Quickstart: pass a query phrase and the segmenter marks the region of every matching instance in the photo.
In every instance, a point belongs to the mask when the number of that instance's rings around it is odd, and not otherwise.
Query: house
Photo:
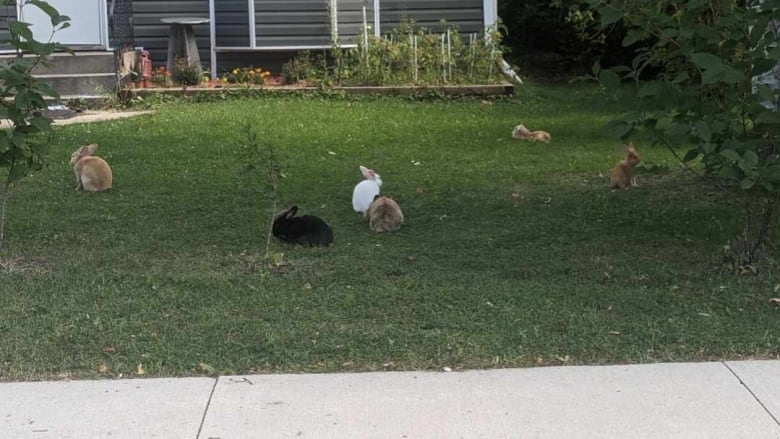
[[[171,27],[160,20],[168,18],[185,17],[208,19],[205,23],[192,25],[202,65],[216,75],[234,67],[251,65],[279,72],[283,63],[304,49],[329,49],[334,38],[344,45],[350,45],[360,33],[365,20],[373,34],[379,35],[390,30],[403,19],[412,19],[419,25],[434,29],[442,19],[458,27],[464,32],[478,32],[495,23],[497,18],[496,0],[149,0],[48,0],[60,13],[71,18],[72,27],[57,34],[57,40],[75,49],[78,56],[109,59],[120,46],[142,47],[149,52],[155,66],[166,64]],[[21,19],[31,24],[36,37],[47,37],[51,29],[48,18],[33,7],[28,6],[23,9]],[[98,81],[105,88],[115,81],[116,63],[109,69],[103,68],[79,73],[94,80],[74,94],[88,94]],[[53,84],[62,94],[73,94],[66,83],[75,77],[64,78],[73,71],[56,60],[54,70],[40,74],[61,82]],[[19,9],[12,6],[0,9],[0,37],[8,35],[6,20],[19,18]],[[82,58],[76,64],[89,64]]]

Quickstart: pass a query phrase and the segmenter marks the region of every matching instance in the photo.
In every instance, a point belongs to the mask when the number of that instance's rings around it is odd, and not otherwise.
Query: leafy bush
[[[171,77],[174,82],[183,86],[192,86],[200,84],[203,72],[201,66],[197,63],[188,62],[185,58],[176,58],[171,70]]]
[[[9,120],[10,128],[0,131],[0,168],[7,168],[0,207],[0,251],[4,246],[5,212],[12,184],[19,181],[33,170],[39,170],[44,166],[48,148],[48,136],[51,132],[51,120],[43,115],[42,110],[46,108],[44,97],[60,97],[49,85],[32,76],[32,71],[44,62],[45,57],[57,51],[70,51],[65,47],[52,41],[55,33],[70,26],[69,17],[61,15],[51,6],[43,0],[22,0],[19,4],[20,9],[32,6],[37,8],[49,16],[53,30],[48,42],[41,42],[34,39],[30,24],[15,20],[9,20],[7,24],[11,39],[0,41],[0,45],[8,45],[15,49],[16,55],[9,63],[0,65],[0,118]],[[0,0],[0,6],[7,6],[11,0]]]
[[[414,22],[403,22],[389,33],[381,37],[360,35],[356,40],[356,48],[343,48],[335,43],[329,57],[322,55],[314,56],[309,52],[304,52],[283,66],[283,75],[288,83],[304,80],[313,84],[364,85],[432,85],[455,84],[492,84],[501,82],[503,78],[499,66],[504,50],[501,46],[502,34],[496,26],[483,32],[464,35],[455,27],[442,22],[441,32],[434,33],[425,28],[415,29]]]
[[[682,4],[649,0],[625,3],[620,0],[592,0],[600,15],[602,24],[606,28],[621,22],[627,29],[623,45],[646,42],[647,48],[639,53],[628,66],[604,70],[596,63],[592,72],[607,90],[616,90],[624,79],[632,80],[636,112],[609,125],[617,136],[627,138],[639,130],[647,131],[657,143],[664,145],[690,169],[698,172],[718,187],[741,198],[746,210],[745,230],[730,246],[742,270],[757,262],[768,235],[780,192],[780,93],[778,88],[780,52],[776,27],[780,20],[780,0],[761,0],[708,2],[695,0]],[[648,77],[648,70],[659,72]],[[679,154],[677,144],[685,149]]]

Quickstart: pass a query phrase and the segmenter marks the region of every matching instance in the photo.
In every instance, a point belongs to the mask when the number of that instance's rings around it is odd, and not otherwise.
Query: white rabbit
[[[379,195],[382,182],[380,175],[374,172],[374,171],[363,166],[360,166],[360,170],[365,179],[356,185],[354,189],[352,201],[353,205],[353,209],[357,212],[361,213],[365,216],[371,204],[376,196]]]

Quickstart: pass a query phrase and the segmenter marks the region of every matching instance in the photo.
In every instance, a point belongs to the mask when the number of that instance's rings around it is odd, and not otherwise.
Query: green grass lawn
[[[608,171],[620,158],[620,145],[599,128],[621,110],[586,85],[520,87],[511,101],[450,100],[277,98],[162,104],[153,116],[56,128],[49,166],[18,186],[8,210],[7,248],[0,256],[0,380],[136,375],[139,363],[150,376],[277,372],[496,367],[778,357],[780,350],[780,310],[768,304],[777,282],[772,268],[750,278],[720,270],[721,247],[740,230],[740,211],[724,203],[723,197],[681,170],[666,150],[636,142],[645,162],[670,166],[670,174],[643,178],[635,191],[609,191]],[[246,122],[284,154],[288,176],[280,184],[280,208],[297,203],[302,213],[320,215],[334,227],[335,244],[327,250],[272,244],[275,252],[284,252],[287,265],[271,271],[257,269],[271,210],[271,194],[242,173]],[[407,219],[397,234],[374,234],[351,208],[351,189],[360,179],[359,164],[373,168],[384,178],[383,192],[397,199]],[[76,193],[68,157],[78,146],[95,142],[114,170],[114,188],[108,193]],[[517,123],[552,133],[552,144],[514,142],[509,135]]]

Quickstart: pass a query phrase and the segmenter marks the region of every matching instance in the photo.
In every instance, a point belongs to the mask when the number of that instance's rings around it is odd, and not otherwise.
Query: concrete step
[[[57,53],[47,57],[47,63],[39,66],[33,71],[33,75],[49,84],[63,96],[98,96],[116,92],[116,67],[114,53],[109,51],[80,51],[73,54],[63,53]],[[16,56],[11,54],[9,55],[0,55],[0,62],[8,62]]]
[[[41,66],[32,73],[36,74],[58,74],[65,75],[105,73],[115,73],[116,69],[115,56],[113,52],[101,51],[103,52],[75,52],[74,54],[60,53],[54,54],[48,57],[49,66]]]
[[[101,74],[59,75],[54,74],[44,75],[36,75],[37,78],[47,83],[62,96],[99,96],[109,94],[115,94],[117,81],[115,73],[103,73]]]
[[[53,74],[111,73],[116,71],[115,57],[113,52],[105,51],[85,51],[72,54],[64,53],[56,53],[47,57],[47,63],[39,65],[33,72],[34,75]],[[15,55],[4,54],[0,56],[0,60],[9,60],[14,59]]]

